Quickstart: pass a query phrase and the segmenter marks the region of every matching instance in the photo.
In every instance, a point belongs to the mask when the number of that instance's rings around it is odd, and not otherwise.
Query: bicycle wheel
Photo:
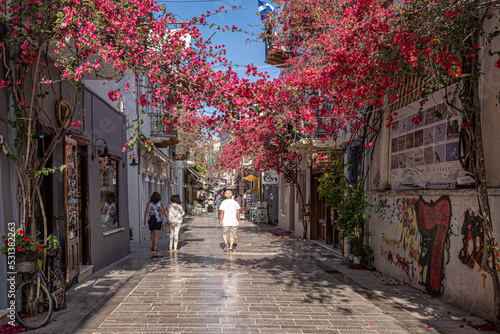
[[[16,290],[16,309],[15,318],[17,323],[21,326],[28,329],[35,329],[46,325],[50,319],[53,309],[52,299],[46,286],[42,284],[38,284],[36,280],[24,280]]]
[[[62,310],[66,308],[66,295],[65,282],[63,278],[64,276],[59,268],[55,268],[55,270],[51,270],[50,275],[51,285],[50,292],[54,300],[54,309],[58,310]]]

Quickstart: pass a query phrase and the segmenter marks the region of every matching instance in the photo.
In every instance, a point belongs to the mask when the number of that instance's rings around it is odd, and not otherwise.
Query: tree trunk
[[[481,262],[481,268],[491,276],[493,285],[494,307],[495,320],[497,327],[500,327],[500,283],[499,274],[496,268],[496,254],[493,248],[495,245],[495,237],[492,224],[490,203],[487,190],[485,161],[484,154],[484,149],[482,139],[482,130],[481,117],[480,113],[475,113],[476,145],[476,183],[478,190],[478,201],[480,213],[483,221],[484,241],[483,254]]]

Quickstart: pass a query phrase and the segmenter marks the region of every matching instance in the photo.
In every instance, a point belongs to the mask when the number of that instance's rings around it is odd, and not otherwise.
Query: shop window
[[[348,180],[351,185],[354,185],[358,183],[359,179],[359,169],[360,157],[361,151],[359,146],[353,146],[348,149],[348,162],[351,166],[351,167],[348,171]]]
[[[101,212],[101,218],[103,230],[104,231],[110,230],[119,227],[118,206],[118,161],[110,159],[99,158],[100,182]]]

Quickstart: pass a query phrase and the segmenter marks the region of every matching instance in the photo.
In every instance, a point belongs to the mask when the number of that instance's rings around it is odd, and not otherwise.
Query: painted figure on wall
[[[406,198],[394,200],[393,205],[398,208],[397,214],[393,214],[391,218],[398,217],[397,230],[400,236],[399,242],[393,241],[389,243],[390,238],[383,234],[383,243],[392,250],[386,252],[383,245],[381,251],[385,258],[392,264],[404,270],[410,279],[418,274],[418,283],[423,285],[430,294],[439,295],[443,292],[442,283],[444,276],[443,269],[449,261],[449,251],[450,245],[449,232],[452,214],[450,201],[448,196],[443,196],[436,201],[427,202],[422,198]],[[397,253],[397,248],[403,248],[406,253],[402,255]]]

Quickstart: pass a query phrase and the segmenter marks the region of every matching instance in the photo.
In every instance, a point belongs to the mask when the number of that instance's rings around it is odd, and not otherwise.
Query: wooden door
[[[65,199],[65,226],[66,248],[66,277],[67,283],[79,275],[79,266],[82,262],[81,241],[81,193],[80,166],[79,162],[80,158],[78,150],[78,145],[76,141],[66,136],[65,147],[65,175],[64,179]]]
[[[320,240],[328,244],[333,244],[333,236],[334,232],[333,225],[333,218],[331,212],[332,210],[326,206],[326,202],[325,197],[320,197],[318,191],[318,187],[319,183],[318,179],[320,175],[316,174],[318,175],[313,175],[313,179],[312,192],[313,196],[312,207],[312,223],[315,231],[315,235],[316,239]]]
[[[319,181],[318,180],[319,175],[313,175],[312,200],[312,223],[314,232],[313,236],[317,239],[322,241],[326,241],[327,237],[327,217],[326,213],[325,201],[324,197],[320,197],[317,189]]]

